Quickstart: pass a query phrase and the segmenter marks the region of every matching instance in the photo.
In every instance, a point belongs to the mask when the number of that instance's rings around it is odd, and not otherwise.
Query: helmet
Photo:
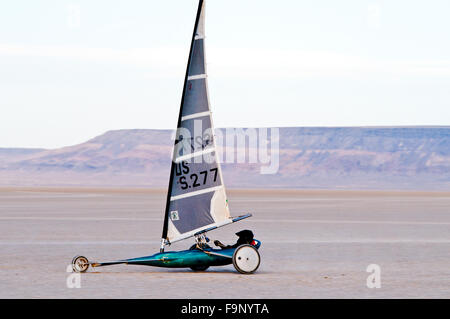
[[[243,230],[236,233],[236,234],[240,239],[244,239],[249,241],[253,240],[254,235],[252,231],[250,230]]]

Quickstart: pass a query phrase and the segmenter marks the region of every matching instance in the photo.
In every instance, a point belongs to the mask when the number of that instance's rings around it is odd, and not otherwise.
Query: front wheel
[[[235,268],[239,273],[244,274],[250,274],[255,272],[258,268],[260,264],[260,256],[258,250],[252,246],[247,244],[245,244],[238,247],[234,252],[232,258],[233,264]]]
[[[75,256],[72,261],[72,268],[74,272],[81,273],[86,271],[89,267],[89,262],[87,258],[83,256]]]

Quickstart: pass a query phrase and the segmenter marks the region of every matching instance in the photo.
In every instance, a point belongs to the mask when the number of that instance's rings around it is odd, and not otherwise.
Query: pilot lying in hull
[[[244,244],[252,244],[252,243],[254,236],[252,231],[250,230],[243,230],[238,232],[235,234],[239,237],[237,241],[234,245],[226,245],[222,244],[219,240],[215,240],[214,243],[217,247],[219,247],[223,249],[236,248]]]

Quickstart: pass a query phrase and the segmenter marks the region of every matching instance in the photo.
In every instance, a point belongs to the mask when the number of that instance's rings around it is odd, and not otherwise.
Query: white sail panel
[[[195,234],[211,227],[219,227],[228,224],[232,222],[227,205],[225,190],[221,187],[210,192],[183,198],[172,200],[170,208],[167,239],[172,242],[193,236]],[[198,207],[195,213],[191,210],[192,206]]]
[[[213,126],[208,95],[204,43],[204,2],[200,1],[198,14],[193,36],[184,86],[172,163],[163,233],[163,239],[168,242],[172,242],[192,236],[198,232],[215,227],[219,227],[232,222],[228,208],[225,190],[223,183],[221,170],[216,151]]]

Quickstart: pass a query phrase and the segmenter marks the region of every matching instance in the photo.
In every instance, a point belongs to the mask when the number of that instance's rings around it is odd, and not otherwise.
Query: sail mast
[[[204,1],[200,0],[193,34],[185,78],[172,159],[161,244],[161,252],[165,245],[194,236],[243,219],[251,216],[250,214],[234,218],[230,216],[220,163],[218,159],[214,130],[209,101],[205,56],[204,9]]]
[[[195,38],[197,31],[203,7],[203,0],[199,0],[199,3],[197,13],[192,36],[188,60],[183,87],[182,99],[181,100],[180,110],[177,123],[177,130],[180,126],[182,117],[182,109],[184,102],[185,94],[189,72],[189,69],[192,58]],[[171,194],[171,190],[173,185],[173,178],[175,161],[176,153],[176,148],[175,146],[177,142],[176,138],[175,138],[173,154],[170,172],[169,184],[168,188],[164,221],[163,228],[161,246],[161,251],[165,251],[164,250],[165,241],[167,237],[169,213],[170,205]]]

